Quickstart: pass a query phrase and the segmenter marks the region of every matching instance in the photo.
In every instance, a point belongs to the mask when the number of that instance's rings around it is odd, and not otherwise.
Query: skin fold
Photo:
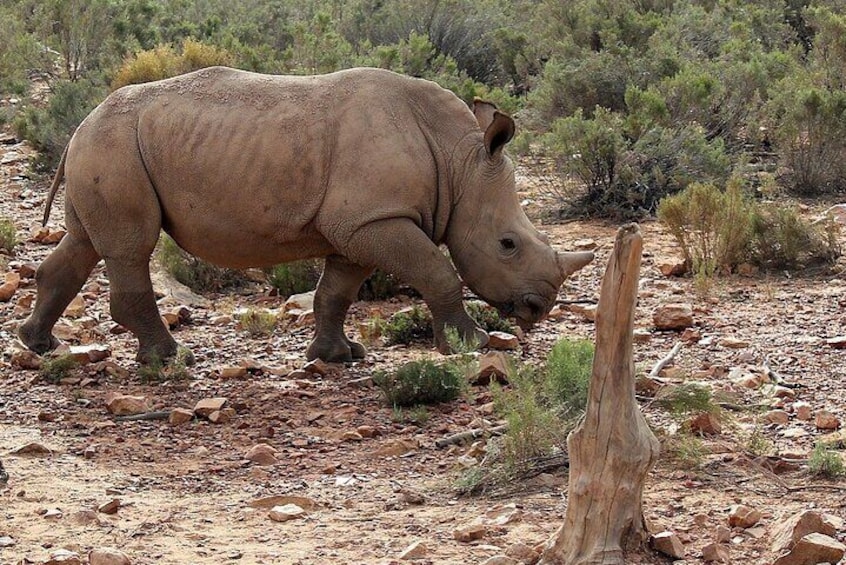
[[[512,164],[502,151],[514,133],[514,121],[487,102],[476,101],[473,109],[434,83],[377,69],[352,69],[322,76],[272,76],[214,67],[162,81],[125,87],[111,94],[78,128],[67,147],[52,187],[45,216],[63,177],[66,181],[65,216],[67,235],[37,270],[38,296],[34,310],[18,331],[26,346],[41,354],[59,345],[51,329],[99,260],[104,259],[110,281],[110,310],[114,319],[139,339],[139,361],[173,357],[178,347],[158,314],[149,274],[149,260],[162,228],[185,250],[217,265],[236,268],[264,267],[298,259],[325,257],[325,267],[315,295],[316,332],[306,357],[340,362],[363,357],[366,349],[344,335],[343,320],[363,281],[378,267],[416,288],[432,311],[438,349],[448,351],[443,328],[456,327],[462,337],[487,343],[487,335],[469,318],[462,304],[462,280],[477,294],[528,328],[550,310],[566,277],[592,260],[591,253],[559,253],[531,224],[517,201]],[[438,246],[448,247],[449,259]]]

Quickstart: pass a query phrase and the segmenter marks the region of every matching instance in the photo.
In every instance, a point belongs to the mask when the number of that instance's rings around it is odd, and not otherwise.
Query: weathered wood
[[[682,348],[682,343],[678,342],[665,357],[658,361],[649,374],[649,378],[654,378],[658,377],[661,370],[667,366],[675,357]]]
[[[623,564],[625,553],[643,546],[648,536],[642,509],[642,492],[647,473],[658,457],[659,445],[643,417],[635,400],[635,371],[632,353],[634,318],[642,250],[642,238],[637,225],[632,224],[620,228],[602,284],[596,319],[596,346],[588,402],[584,419],[568,438],[570,465],[568,503],[565,522],[548,544],[539,563],[543,565]]]

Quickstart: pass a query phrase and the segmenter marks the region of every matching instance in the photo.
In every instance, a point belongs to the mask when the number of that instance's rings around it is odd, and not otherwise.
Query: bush
[[[508,375],[508,380],[512,387],[510,391],[502,391],[495,395],[495,405],[499,413],[506,419],[508,426],[502,441],[502,462],[509,473],[518,473],[530,467],[532,460],[550,455],[556,447],[562,445],[566,439],[566,429],[556,412],[550,408],[545,395],[545,384],[540,372],[526,370]]]
[[[11,220],[5,219],[0,219],[0,250],[10,254],[14,254],[14,248],[17,243],[17,237],[15,225]]]
[[[81,364],[71,355],[63,355],[56,357],[46,357],[42,359],[40,370],[40,374],[41,378],[50,383],[58,383],[63,379],[69,377],[72,373]]]
[[[374,375],[374,383],[381,389],[387,400],[393,406],[406,407],[424,404],[432,404],[451,401],[458,397],[465,386],[464,375],[458,367],[451,363],[436,363],[430,360],[421,360],[407,363],[391,373],[379,372]]]
[[[264,310],[249,309],[237,316],[239,326],[252,338],[265,337],[271,335],[277,323],[277,316],[268,311]]]
[[[839,225],[830,219],[817,224],[811,224],[802,218],[794,207],[770,205],[760,205],[754,215],[752,225],[752,262],[760,267],[773,270],[798,269],[816,265],[832,265],[842,253],[838,241]]]
[[[497,331],[510,333],[514,333],[514,328],[508,319],[502,318],[496,309],[480,301],[474,301],[465,302],[466,308],[468,313],[481,328],[488,332]]]
[[[186,360],[187,350],[181,347],[177,352],[176,356],[166,362],[156,357],[149,360],[146,364],[142,365],[138,368],[138,374],[142,384],[159,383],[167,381],[175,382],[188,380],[192,377],[187,365]]]
[[[322,261],[318,260],[302,260],[277,265],[271,268],[268,273],[268,283],[277,290],[280,296],[286,297],[295,294],[307,292],[315,289],[321,275]]]
[[[593,343],[588,340],[579,340],[573,341],[562,339],[554,345],[547,359],[545,369],[546,378],[545,393],[552,404],[565,420],[570,420],[581,415],[585,410],[587,403],[595,349]]]
[[[240,271],[216,266],[192,256],[183,250],[168,236],[163,234],[159,242],[155,255],[162,267],[179,282],[187,286],[196,292],[218,292],[225,289],[242,286],[245,279]]]
[[[398,280],[392,274],[376,269],[362,285],[358,294],[358,300],[371,301],[385,300],[395,296],[399,293],[401,286]]]
[[[171,45],[161,45],[149,50],[140,51],[126,58],[121,66],[115,74],[111,84],[112,90],[131,84],[137,84],[159,80],[207,67],[219,65],[233,65],[234,57],[223,49],[189,38],[184,40],[179,54]]]
[[[808,462],[810,473],[815,476],[833,479],[846,475],[846,469],[843,460],[838,452],[819,443],[817,443],[814,448]]]
[[[30,106],[18,114],[13,125],[16,135],[20,138],[29,140],[40,153],[33,162],[34,169],[47,172],[57,164],[64,149],[78,125],[99,103],[104,98],[105,90],[91,81],[80,80],[76,82],[63,81],[56,84],[45,108]]]
[[[711,392],[707,387],[692,383],[685,383],[675,386],[662,388],[655,399],[657,404],[674,415],[682,415],[692,413],[715,412],[719,409],[714,402]]]
[[[416,305],[405,311],[397,312],[386,322],[381,332],[386,345],[409,344],[415,342],[426,341],[431,342],[434,338],[431,314],[426,310]]]

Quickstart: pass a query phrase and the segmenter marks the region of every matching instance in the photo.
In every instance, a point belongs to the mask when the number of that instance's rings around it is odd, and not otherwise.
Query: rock
[[[398,559],[403,560],[412,560],[424,558],[428,553],[428,547],[421,541],[415,541],[407,547],[399,554]]]
[[[12,547],[12,546],[16,545],[16,541],[12,538],[8,536],[0,536],[0,548]]]
[[[83,562],[78,553],[64,549],[58,549],[49,554],[48,559],[43,562],[42,565],[82,565]]]
[[[726,563],[730,563],[730,553],[729,548],[727,545],[716,543],[712,543],[702,547],[702,557],[705,562]]]
[[[503,353],[494,351],[483,354],[479,358],[479,370],[477,374],[471,378],[471,384],[485,386],[492,381],[496,381],[503,384],[507,383],[507,376],[510,364],[507,355]]]
[[[377,428],[369,425],[361,425],[356,428],[356,432],[363,438],[372,438],[382,434],[380,432]]]
[[[215,397],[213,398],[206,398],[198,401],[194,408],[194,413],[201,417],[207,418],[213,412],[221,410],[228,400],[224,397]]]
[[[247,368],[242,366],[237,366],[233,367],[225,367],[220,370],[220,375],[221,379],[241,379],[246,377],[248,373]]]
[[[41,357],[35,353],[29,350],[20,350],[13,353],[10,360],[11,364],[14,366],[24,370],[38,370],[41,366]]]
[[[489,348],[499,350],[514,350],[519,348],[519,339],[514,335],[510,333],[498,331],[489,332],[489,341],[487,345]]]
[[[820,410],[815,414],[814,422],[817,429],[822,430],[835,430],[839,428],[841,424],[840,420],[832,413],[826,410]]]
[[[540,553],[533,548],[523,543],[516,543],[506,548],[505,555],[515,560],[522,565],[532,565],[536,563],[540,557]]]
[[[89,565],[131,565],[131,559],[124,553],[117,549],[107,547],[103,547],[92,550],[88,555]]]
[[[730,349],[741,349],[746,348],[750,346],[750,342],[740,339],[732,337],[725,337],[720,339],[717,343],[721,346]]]
[[[721,424],[716,415],[710,412],[703,412],[690,419],[687,424],[692,432],[693,432],[705,435],[719,435],[721,432]]]
[[[596,319],[597,305],[586,305],[574,304],[569,306],[570,311],[578,315],[586,321],[595,322]]]
[[[776,559],[773,565],[815,565],[824,563],[835,564],[840,562],[846,552],[846,546],[829,536],[818,533],[811,533],[802,537],[790,551]]]
[[[232,420],[236,414],[235,409],[228,407],[220,410],[217,410],[210,413],[207,418],[211,423],[218,424],[224,424]]]
[[[295,505],[305,510],[310,511],[319,508],[320,504],[315,500],[308,497],[289,495],[278,495],[261,498],[248,503],[250,507],[260,509],[270,509],[278,506]]]
[[[168,418],[169,424],[173,426],[178,426],[186,423],[194,419],[194,414],[191,410],[183,408],[175,408],[172,409]]]
[[[483,524],[474,523],[457,528],[453,532],[453,538],[460,542],[467,543],[481,539],[487,535],[489,528],[488,526]]]
[[[90,344],[90,345],[71,346],[69,349],[69,354],[80,364],[96,363],[102,361],[111,356],[111,351],[109,347],[105,345]]]
[[[679,277],[685,275],[688,269],[688,262],[682,258],[661,257],[655,259],[655,264],[663,276],[668,277]]]
[[[154,290],[157,297],[162,297],[159,303],[166,303],[184,305],[207,308],[211,308],[211,302],[207,299],[198,295],[192,291],[185,285],[177,281],[168,273],[162,269],[156,269],[151,272],[151,278]]]
[[[0,302],[8,302],[14,295],[18,288],[18,284],[12,284],[8,282],[4,282],[3,284],[0,284]]]
[[[759,522],[762,516],[761,512],[744,505],[735,505],[730,509],[729,518],[729,524],[731,527],[750,528]]]
[[[805,536],[812,533],[819,533],[829,536],[834,536],[837,532],[836,526],[821,513],[810,510],[805,510],[777,523],[773,528],[771,536],[772,541],[771,549],[775,554],[791,549]]]
[[[717,543],[727,543],[731,541],[732,533],[730,529],[726,526],[721,524],[716,527],[714,534],[714,538]]]
[[[265,443],[259,443],[249,449],[245,456],[245,458],[261,466],[273,465],[279,462],[276,456],[278,452],[275,448]]]
[[[105,402],[107,409],[111,414],[119,416],[134,415],[152,411],[145,397],[120,394],[120,393],[111,392],[107,394]]]
[[[98,512],[109,515],[112,515],[116,514],[122,503],[121,503],[120,499],[115,498],[103,504],[98,507]]]
[[[662,330],[681,330],[692,326],[694,322],[693,317],[693,311],[690,304],[680,303],[670,303],[659,306],[653,313],[653,322],[656,328]]]
[[[826,342],[829,346],[835,349],[846,349],[846,336],[839,336],[833,338],[827,339]]]
[[[635,329],[633,333],[633,341],[636,343],[647,343],[651,341],[652,335],[650,331],[645,329]]]
[[[96,511],[88,509],[80,510],[70,515],[69,520],[73,523],[80,526],[95,525],[100,525],[101,523]]]
[[[596,241],[588,238],[580,239],[574,241],[572,245],[573,249],[584,251],[589,251],[597,249],[598,245]]]
[[[25,263],[20,265],[18,269],[18,273],[21,279],[31,280],[35,278],[37,271],[37,265],[34,263]]]
[[[50,456],[54,453],[51,449],[37,442],[30,442],[14,450],[9,454],[17,456],[40,457],[45,457]]]
[[[419,443],[414,440],[397,438],[387,441],[383,445],[373,452],[373,455],[383,457],[398,457],[417,450],[419,447]]]
[[[55,520],[59,520],[63,517],[63,513],[60,509],[56,508],[49,508],[42,515],[44,519]]]
[[[173,329],[177,327],[179,323],[179,319],[178,315],[172,312],[167,312],[160,315],[163,322],[169,329]]]
[[[482,523],[490,525],[501,526],[520,520],[523,516],[523,511],[517,507],[515,503],[509,503],[495,506],[486,511],[484,515],[476,519],[477,523]]]
[[[314,303],[315,291],[311,291],[309,292],[292,295],[286,300],[283,307],[283,311],[287,312],[290,310],[295,309],[305,311],[314,309]]]
[[[802,401],[798,401],[793,403],[793,409],[796,415],[796,418],[803,421],[808,421],[812,419],[812,415],[811,406],[809,403]]]
[[[511,557],[504,555],[496,555],[489,558],[482,563],[482,565],[520,565],[519,561]]]
[[[683,545],[676,534],[669,531],[665,531],[660,533],[653,535],[651,539],[651,546],[657,551],[675,559],[684,559],[685,550]]]
[[[784,410],[772,410],[764,414],[763,420],[768,423],[780,425],[784,425],[788,424],[789,420],[789,414]]]
[[[63,315],[72,318],[78,318],[84,315],[86,307],[86,303],[83,297],[79,294],[77,294],[66,308]]]
[[[284,522],[298,518],[305,514],[305,510],[298,505],[290,503],[285,505],[275,506],[269,511],[268,515],[271,520],[278,522]]]

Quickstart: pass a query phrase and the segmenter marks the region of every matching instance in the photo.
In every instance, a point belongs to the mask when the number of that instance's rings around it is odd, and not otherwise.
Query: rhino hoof
[[[18,328],[18,335],[20,339],[28,349],[40,355],[56,349],[62,343],[50,333],[40,335],[36,332],[32,331],[28,325],[25,323]]]
[[[315,339],[309,346],[306,353],[306,357],[309,361],[317,359],[330,363],[340,363],[351,362],[355,359],[362,359],[366,354],[366,349],[360,344],[353,342],[348,343],[335,341],[331,342]]]

